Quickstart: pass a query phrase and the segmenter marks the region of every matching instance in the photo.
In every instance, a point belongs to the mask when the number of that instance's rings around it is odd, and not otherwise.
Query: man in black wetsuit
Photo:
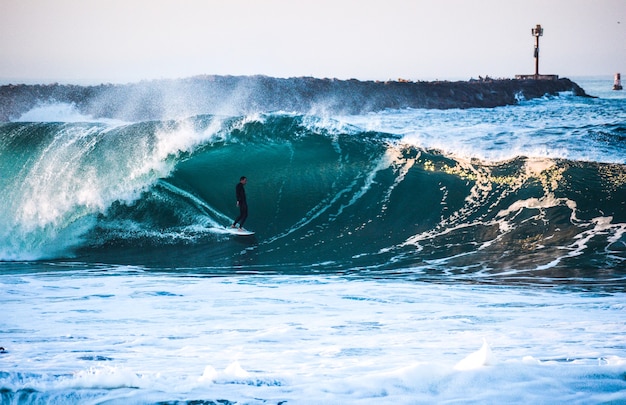
[[[243,225],[248,215],[248,210],[245,191],[244,187],[247,182],[247,178],[244,176],[242,176],[236,186],[236,193],[237,205],[240,210],[240,214],[238,218],[233,222],[232,228],[236,228],[238,223],[240,229],[243,229]]]

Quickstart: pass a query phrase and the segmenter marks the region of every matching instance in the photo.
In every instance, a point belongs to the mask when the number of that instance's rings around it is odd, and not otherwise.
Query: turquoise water
[[[3,208],[0,217],[0,301],[6,315],[0,323],[0,392],[4,402],[101,403],[381,403],[480,402],[593,403],[625,400],[624,294],[626,265],[626,96],[604,89],[602,80],[577,81],[595,100],[565,94],[492,109],[446,110],[390,110],[358,116],[297,114],[270,111],[243,117],[197,115],[163,121],[122,122],[83,116],[72,105],[41,105],[14,122],[0,124],[0,186]],[[249,229],[256,231],[255,237],[235,237],[223,231],[237,214],[233,188],[242,174],[248,176]]]

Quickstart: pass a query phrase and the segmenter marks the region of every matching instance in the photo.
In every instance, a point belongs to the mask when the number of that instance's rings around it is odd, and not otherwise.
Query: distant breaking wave
[[[586,278],[588,274],[609,278],[622,276],[626,252],[626,214],[623,197],[626,193],[626,169],[623,165],[558,159],[520,157],[493,163],[467,160],[407,144],[399,137],[301,115],[271,114],[246,117],[221,117],[202,115],[183,120],[153,121],[111,126],[100,123],[1,123],[0,164],[3,175],[0,182],[4,208],[0,217],[0,261],[72,258],[88,261],[135,263],[157,267],[201,267],[294,272],[311,271],[408,271],[440,277],[444,273],[454,273],[456,277],[488,275],[516,281]],[[256,240],[233,238],[222,231],[237,213],[233,199],[235,182],[244,174],[249,177],[250,225],[257,231]]]

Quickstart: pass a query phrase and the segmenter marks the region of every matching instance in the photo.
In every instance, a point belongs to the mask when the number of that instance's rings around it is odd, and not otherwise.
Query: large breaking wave
[[[161,268],[203,267],[215,271],[235,268],[244,271],[394,271],[428,277],[495,277],[513,280],[562,280],[623,277],[626,257],[626,169],[625,165],[557,159],[520,157],[494,162],[460,158],[410,144],[406,139],[314,117],[288,114],[270,114],[247,117],[225,117],[202,115],[182,120],[108,124],[93,122],[20,122],[0,124],[0,157],[3,209],[0,215],[0,261],[71,258],[110,263],[139,264]],[[242,174],[248,176],[249,226],[257,232],[255,239],[231,237],[222,230],[238,212],[234,202],[234,185]]]

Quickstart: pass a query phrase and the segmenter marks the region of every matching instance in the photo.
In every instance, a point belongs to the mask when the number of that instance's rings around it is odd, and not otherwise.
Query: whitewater
[[[465,109],[392,109],[359,115],[273,111],[236,115],[178,113],[165,120],[124,121],[87,115],[70,103],[42,103],[11,122],[0,123],[0,308],[0,403],[182,404],[567,403],[626,403],[626,95],[599,78],[580,78],[575,81],[596,99],[567,94],[520,101],[515,106]],[[232,236],[225,229],[237,214],[233,189],[242,174],[248,177],[247,191],[250,214],[246,227],[257,232],[254,237]]]

